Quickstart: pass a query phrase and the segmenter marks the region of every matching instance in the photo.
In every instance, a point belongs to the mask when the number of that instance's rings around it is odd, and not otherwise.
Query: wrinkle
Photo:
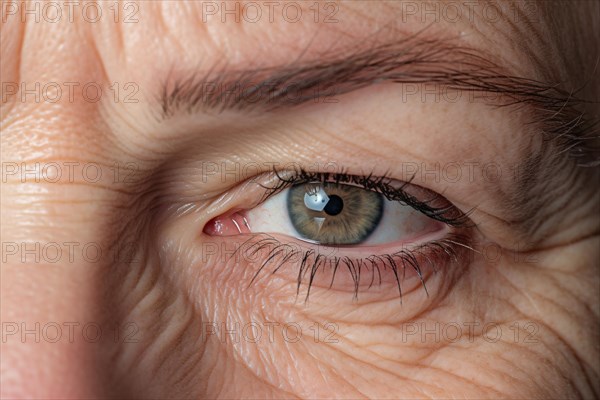
[[[10,81],[17,83],[21,82],[22,55],[27,35],[24,24],[19,24],[14,18],[12,24],[18,26],[15,28],[7,22],[0,23],[0,37],[0,46],[2,57],[2,63],[0,67],[0,71],[3,71],[2,81],[2,85],[9,83],[6,79],[7,60],[13,60],[14,62],[10,69],[9,76],[14,79]],[[4,123],[17,103],[16,95],[13,95],[13,101],[5,102],[3,98],[0,104],[0,120]],[[11,43],[10,38],[18,38],[16,44]],[[12,56],[7,50],[15,46]],[[4,97],[4,86],[1,93]],[[18,32],[11,32],[17,28]],[[15,75],[11,74],[14,70]],[[6,125],[2,128],[6,129]]]

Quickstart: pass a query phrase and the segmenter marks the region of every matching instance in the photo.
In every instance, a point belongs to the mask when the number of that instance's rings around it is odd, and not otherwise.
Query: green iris
[[[303,238],[317,243],[343,245],[362,243],[375,230],[381,219],[383,211],[383,196],[378,193],[349,185],[330,183],[307,183],[294,186],[289,190],[287,202],[289,216],[294,227]]]

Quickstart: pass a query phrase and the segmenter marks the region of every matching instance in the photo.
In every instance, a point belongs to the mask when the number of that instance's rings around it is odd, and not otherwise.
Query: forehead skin
[[[290,3],[305,5],[300,21],[292,23],[283,15],[294,15],[284,4],[263,10],[270,12],[255,23],[244,23],[250,11],[243,11],[249,2],[228,5],[228,10],[238,10],[239,14],[225,14],[219,7],[215,13],[212,2],[189,2],[171,3],[158,1],[144,4],[140,9],[126,8],[122,16],[131,14],[132,23],[114,23],[114,11],[104,10],[104,14],[113,16],[93,23],[87,22],[81,12],[73,11],[73,23],[62,17],[58,23],[20,23],[21,6],[15,15],[7,15],[7,5],[4,10],[2,47],[4,80],[12,82],[36,80],[63,82],[136,82],[146,100],[156,94],[163,79],[175,70],[207,69],[222,66],[234,69],[286,65],[292,60],[306,60],[317,59],[338,50],[356,46],[357,41],[376,44],[392,38],[421,32],[425,38],[459,38],[462,43],[478,47],[501,64],[509,66],[522,76],[560,77],[570,87],[580,86],[593,68],[593,52],[581,52],[576,46],[570,46],[563,32],[567,28],[571,37],[583,36],[590,37],[589,32],[579,32],[584,27],[597,26],[585,3],[566,8],[559,14],[545,2],[532,7],[519,6],[511,2],[478,3],[470,2],[344,2],[333,8],[323,5],[315,10],[313,3]],[[3,116],[13,107],[3,103]],[[90,105],[97,113],[97,105]],[[327,17],[334,10],[334,17]]]
[[[85,21],[77,11],[71,24],[64,19],[57,23],[20,22],[20,18],[3,17],[0,42],[2,82],[99,82],[106,92],[99,103],[84,102],[80,91],[75,91],[75,102],[68,101],[65,95],[57,103],[8,101],[1,104],[2,139],[2,160],[11,162],[64,160],[107,164],[107,169],[114,160],[136,161],[148,171],[158,167],[170,155],[169,148],[179,148],[188,138],[157,127],[153,112],[162,81],[169,73],[225,65],[232,69],[281,65],[297,59],[316,59],[333,51],[350,48],[358,41],[379,43],[397,36],[423,32],[424,37],[456,38],[468,45],[483,49],[499,63],[524,76],[560,77],[567,87],[579,87],[594,68],[593,53],[571,46],[570,37],[587,37],[591,49],[600,48],[600,34],[587,31],[600,25],[598,6],[593,2],[578,2],[578,7],[552,7],[540,1],[535,16],[524,14],[516,24],[511,2],[498,2],[504,14],[493,22],[480,16],[480,7],[462,10],[464,18],[455,23],[407,12],[400,2],[349,1],[340,4],[335,23],[323,23],[327,9],[320,7],[319,23],[315,23],[312,2],[306,2],[305,17],[295,24],[281,18],[281,6],[276,9],[273,23],[264,18],[254,24],[221,22],[221,14],[208,16],[202,2],[140,1],[135,24],[114,23],[112,15],[96,23]],[[2,235],[4,241],[79,242],[113,243],[118,233],[111,229],[127,212],[122,203],[134,196],[111,182],[111,177],[106,175],[93,191],[82,183],[68,186],[20,183],[4,185],[2,192]],[[100,296],[97,282],[104,277],[100,266],[61,265],[40,270],[40,265],[20,265],[11,275],[10,284],[2,282],[2,321],[86,321],[102,319],[107,311],[95,304]],[[13,351],[2,359],[2,380],[13,384],[7,396],[55,394],[66,396],[83,397],[104,391],[102,380],[87,374],[85,366],[97,361],[110,370],[110,360],[99,361],[78,344],[40,343],[28,348],[24,353]],[[56,384],[44,370],[27,363],[27,357],[38,354],[53,360],[52,366],[63,375],[72,377],[71,386]],[[124,105],[110,100],[113,93],[106,88],[118,82],[121,87],[132,81],[139,87],[138,103]],[[25,391],[25,383],[32,380],[45,390],[33,394]],[[587,97],[598,98],[598,85],[592,85]],[[206,139],[208,148],[219,140],[218,134]],[[25,312],[14,305],[24,304],[28,305]]]
[[[299,22],[289,23],[291,12],[283,3],[273,9],[256,23],[244,23],[246,2],[236,5],[240,15],[215,12],[211,2],[155,2],[144,3],[140,9],[126,8],[121,18],[131,14],[132,23],[114,23],[114,11],[107,9],[99,22],[90,23],[83,18],[80,10],[73,11],[73,24],[65,16],[57,23],[40,23],[19,21],[23,7],[14,15],[7,15],[6,4],[2,26],[3,77],[5,82],[95,82],[107,84],[135,82],[140,91],[138,108],[128,104],[125,116],[124,107],[114,107],[107,95],[99,104],[82,101],[65,104],[61,101],[55,104],[41,103],[14,104],[10,101],[3,103],[2,116],[10,121],[17,114],[9,112],[15,107],[29,115],[25,122],[35,123],[36,114],[58,110],[57,117],[63,123],[79,129],[60,129],[59,135],[65,140],[72,133],[81,144],[102,139],[127,143],[128,151],[136,152],[145,137],[139,116],[147,111],[149,102],[156,97],[163,79],[177,71],[204,70],[226,66],[233,69],[286,65],[291,60],[313,60],[342,49],[354,48],[357,43],[380,43],[395,37],[419,33],[426,38],[460,38],[459,42],[479,48],[501,65],[508,66],[521,76],[558,78],[569,88],[579,88],[591,74],[593,52],[578,51],[578,47],[569,45],[568,37],[585,37],[594,40],[584,27],[597,26],[592,19],[594,14],[586,12],[587,1],[559,12],[547,2],[525,7],[511,2],[478,3],[470,2],[345,2],[332,9],[323,5],[317,11],[306,2]],[[127,134],[116,128],[89,129],[89,124],[78,122],[89,121],[91,114],[101,126],[109,114],[112,124],[140,126],[138,132]],[[51,126],[35,130],[39,136],[54,136]],[[235,10],[234,3],[230,3],[227,10]],[[326,18],[335,9],[334,17]],[[4,130],[8,138],[11,130]],[[562,35],[566,29],[571,35]]]

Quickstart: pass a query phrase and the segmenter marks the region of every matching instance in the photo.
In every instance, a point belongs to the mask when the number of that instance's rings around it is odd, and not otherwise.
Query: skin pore
[[[129,2],[115,3],[122,14],[116,23],[113,10],[103,5],[104,18],[92,23],[79,12],[54,24],[3,6],[1,49],[2,90],[1,127],[2,158],[1,395],[5,398],[592,398],[600,396],[599,212],[597,145],[592,124],[599,117],[597,68],[600,23],[598,2],[530,2],[528,9],[500,0],[486,14],[482,3],[468,6],[461,2],[301,2],[304,17],[295,23],[281,16],[282,5],[253,23],[197,2],[137,2],[138,11],[133,24],[122,21]],[[277,178],[272,171],[289,172],[300,169],[408,181],[419,199],[419,187],[440,195],[469,218],[471,225],[446,228],[459,237],[451,255],[432,257],[433,267],[422,257],[422,278],[408,265],[400,299],[393,270],[381,268],[381,281],[369,286],[374,269],[365,266],[356,294],[351,268],[340,268],[330,289],[332,271],[317,272],[307,302],[308,276],[298,284],[298,258],[273,273],[278,258],[258,273],[270,250],[282,242],[334,256],[361,258],[395,251],[393,240],[370,250],[311,247],[282,230],[221,235],[204,228],[217,217],[226,222],[234,211],[251,216]],[[39,97],[12,89],[24,82],[29,91],[53,81],[63,90],[57,101],[55,85]],[[256,101],[233,102],[259,82],[270,82]],[[274,239],[254,254],[242,249],[265,237]],[[456,19],[442,12],[441,5],[453,3],[462,14]],[[97,102],[92,91],[81,90],[88,82],[100,86],[103,94]]]

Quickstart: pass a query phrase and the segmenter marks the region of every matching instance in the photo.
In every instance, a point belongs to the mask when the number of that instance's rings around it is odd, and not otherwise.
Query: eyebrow
[[[286,65],[260,68],[238,69],[216,65],[203,72],[199,69],[189,72],[176,72],[173,68],[162,84],[159,96],[160,110],[159,119],[168,119],[179,113],[218,112],[230,111],[245,112],[273,112],[312,102],[337,102],[339,96],[371,86],[384,83],[409,84],[433,84],[445,89],[471,93],[474,99],[488,100],[490,94],[497,95],[491,103],[497,106],[525,106],[531,109],[531,123],[536,124],[546,139],[558,144],[558,150],[577,157],[581,165],[598,165],[598,121],[589,119],[581,106],[588,102],[577,97],[578,90],[569,91],[562,89],[558,83],[548,83],[520,76],[492,61],[492,57],[480,51],[457,43],[451,39],[423,39],[417,34],[407,38],[381,44],[368,44],[356,49],[326,55],[317,60],[302,60],[302,56]]]

